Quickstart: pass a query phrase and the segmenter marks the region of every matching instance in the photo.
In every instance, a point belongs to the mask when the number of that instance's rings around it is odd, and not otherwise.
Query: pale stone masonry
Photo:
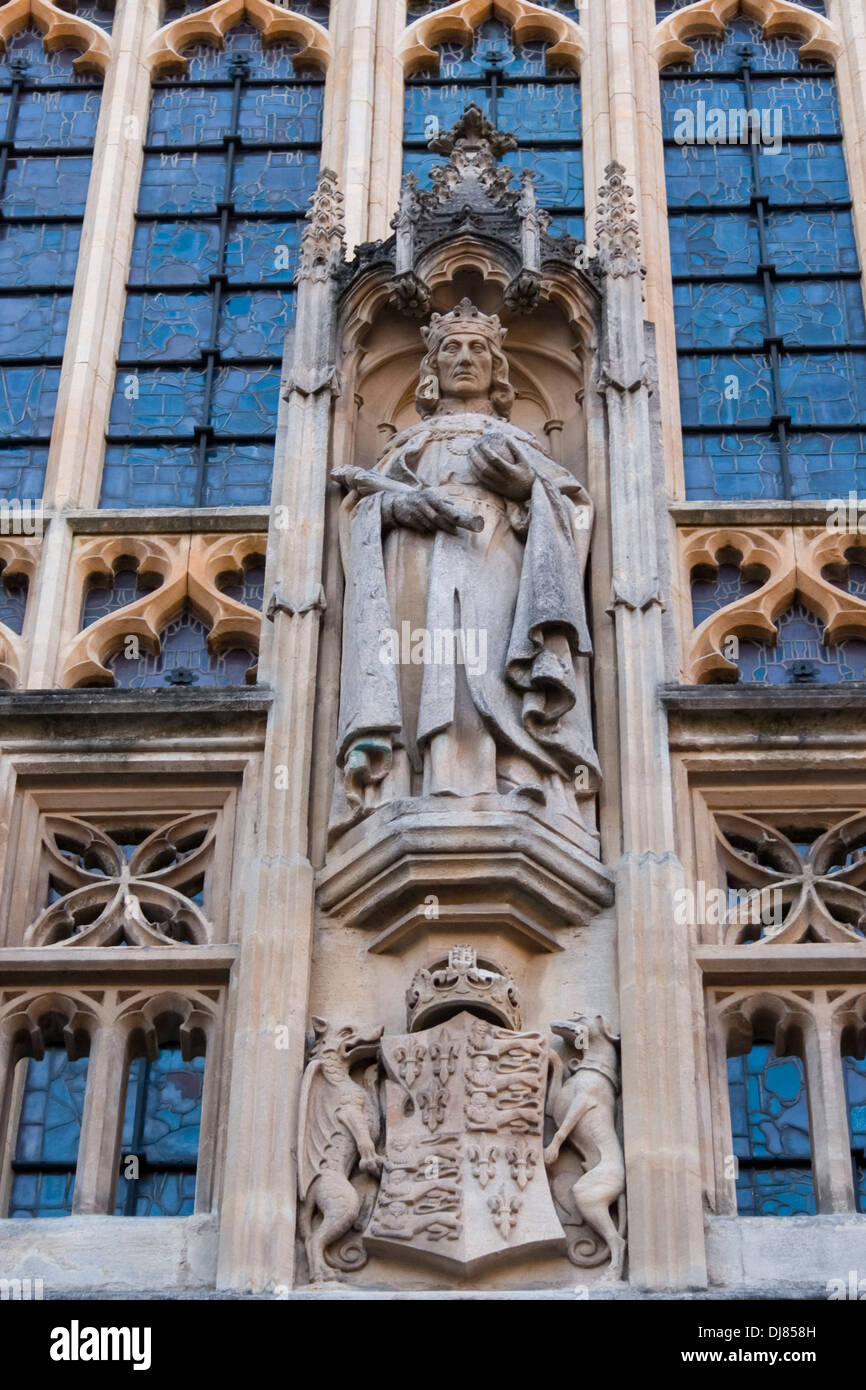
[[[866,0],[827,0],[823,10],[782,0],[697,0],[658,18],[654,0],[584,0],[580,7],[506,0],[406,6],[406,0],[331,0],[327,27],[281,0],[219,0],[207,6],[116,0],[111,33],[56,0],[4,0],[0,40],[35,25],[50,52],[71,45],[104,85],[44,486],[44,536],[0,534],[0,560],[30,583],[22,632],[0,628],[0,1276],[44,1278],[47,1289],[257,1294],[470,1291],[816,1291],[866,1264],[866,1200],[857,1182],[842,1062],[866,1046],[866,944],[860,924],[860,861],[866,841],[866,684],[739,686],[730,640],[774,642],[779,615],[804,600],[831,641],[866,639],[866,597],[844,578],[864,557],[820,500],[689,501],[685,480],[659,72],[741,13],[835,70],[859,263],[866,257]],[[295,313],[281,368],[271,506],[98,508],[153,80],[179,70],[185,49],[245,23],[294,47],[325,83],[321,162],[299,252]],[[511,178],[515,141],[473,105],[432,136],[433,184],[403,179],[404,85],[438,45],[461,43],[494,16],[580,78],[586,244],[550,232],[531,177]],[[169,1044],[205,1062],[193,1214],[114,1216],[129,1062]],[[728,1064],[762,1041],[805,1068],[815,1215],[738,1215]],[[27,1059],[58,1039],[70,1058],[90,1057],[70,1216],[37,1221],[7,1217]],[[170,621],[189,607],[219,650],[258,654],[242,686],[115,690],[112,662],[131,635],[153,653]],[[784,918],[763,929],[677,908],[730,885],[785,890]],[[419,632],[483,631],[485,667],[406,655]],[[127,604],[82,621],[88,588],[132,560],[148,581]],[[692,582],[736,562],[747,582],[704,621],[692,614]],[[134,825],[155,840],[154,860],[107,872],[108,834]],[[264,567],[262,614],[224,579]],[[187,842],[204,867],[186,880],[170,855]],[[388,664],[380,638],[393,628],[399,659]],[[74,915],[75,892],[99,909]]]

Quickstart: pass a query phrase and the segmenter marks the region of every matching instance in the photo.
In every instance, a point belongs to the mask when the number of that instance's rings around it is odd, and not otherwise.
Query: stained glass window
[[[294,74],[291,46],[281,43],[264,47],[255,28],[245,23],[227,34],[223,48],[200,45],[184,50],[189,63],[186,75],[154,82],[130,274],[100,503],[107,507],[262,505],[269,502],[283,344],[294,310],[293,279],[302,224],[318,174],[323,85],[320,74]]]
[[[27,1070],[12,1166],[13,1178],[8,1215],[18,1218],[58,1217],[70,1214],[83,1112],[88,1058],[70,1060],[62,1046],[48,1045],[42,1059],[25,1059],[18,1064]]]
[[[547,71],[545,56],[549,43],[538,41],[517,44],[509,27],[498,19],[489,19],[475,28],[472,45],[448,44],[439,46],[440,64],[438,73],[418,73],[407,80],[405,92],[404,171],[416,173],[423,184],[433,163],[442,161],[426,147],[439,131],[449,129],[472,101],[481,107],[493,124],[516,135],[519,149],[505,156],[503,161],[516,169],[531,168],[535,173],[539,202],[553,213],[553,231],[564,230],[582,241],[584,235],[580,89],[576,74],[567,70]]]
[[[28,592],[28,581],[27,576],[19,572],[10,571],[9,566],[0,559],[0,622],[15,632],[20,634],[23,630]]]
[[[866,486],[866,327],[835,81],[831,68],[798,58],[802,40],[792,37],[763,38],[760,26],[741,17],[728,24],[724,39],[688,39],[696,54],[692,67],[669,67],[661,73],[669,216],[687,493],[695,500],[831,496]]]
[[[748,1055],[728,1058],[728,1079],[734,1154],[737,1159],[737,1209],[741,1216],[814,1214],[816,1209],[811,1164],[808,1111],[804,1067],[799,1057],[777,1057],[771,1042],[755,1041]]]
[[[866,1061],[858,1061],[853,1055],[843,1056],[842,1061],[849,1121],[849,1128],[854,1178],[856,1208],[858,1212],[866,1213]]]
[[[193,1213],[200,1132],[205,1059],[201,1056],[185,1062],[179,1047],[162,1047],[155,1061],[140,1057],[131,1061],[128,1077],[122,1141],[121,1171],[118,1183],[116,1214],[128,1216],[181,1216]]]
[[[64,49],[46,55],[40,34],[30,28],[11,37],[0,57],[0,286],[0,497],[36,499],[41,497],[58,388],[101,95],[101,79],[96,75],[76,76],[71,65],[78,53]]]

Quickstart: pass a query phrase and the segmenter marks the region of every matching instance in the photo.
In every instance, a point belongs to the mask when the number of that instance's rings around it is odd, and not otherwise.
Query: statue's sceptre
[[[422,490],[417,486],[394,479],[382,474],[351,465],[341,465],[332,469],[332,477],[348,491],[355,490],[360,496],[367,496],[376,492],[391,493],[415,493]],[[484,518],[463,508],[449,497],[447,501],[455,514],[454,526],[477,533],[484,529]]]

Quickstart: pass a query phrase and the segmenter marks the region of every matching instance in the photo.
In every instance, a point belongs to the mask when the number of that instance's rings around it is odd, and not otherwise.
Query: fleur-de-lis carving
[[[472,1144],[467,1151],[471,1167],[472,1176],[476,1178],[482,1188],[486,1188],[489,1182],[494,1180],[496,1175],[496,1162],[498,1155],[498,1148],[494,1145],[482,1144]]]
[[[508,1239],[517,1223],[519,1211],[522,1205],[522,1198],[514,1194],[508,1195],[503,1186],[498,1192],[488,1197],[487,1204],[493,1216],[494,1223],[504,1239]]]
[[[520,1190],[523,1191],[534,1176],[536,1165],[536,1153],[524,1142],[514,1144],[507,1149],[505,1157],[509,1165],[511,1176]]]

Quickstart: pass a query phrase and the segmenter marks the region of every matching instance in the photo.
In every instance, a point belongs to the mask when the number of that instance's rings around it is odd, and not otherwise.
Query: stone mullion
[[[586,240],[588,246],[591,242],[591,230],[594,224],[596,194],[604,176],[604,170],[611,159],[610,94],[608,79],[608,65],[609,61],[606,5],[597,2],[584,5],[581,10],[580,26],[586,39],[587,55],[581,66],[582,161],[583,159]]]
[[[818,1213],[843,1213],[856,1211],[848,1118],[840,1046],[840,1038],[824,999],[816,1007],[816,1027],[807,1033],[805,1041],[805,1056],[813,1174]]]
[[[652,38],[656,26],[654,0],[634,0],[631,4],[636,137],[640,174],[640,203],[642,235],[647,272],[645,286],[647,318],[655,327],[666,482],[669,493],[673,498],[684,497],[683,459],[675,326],[660,93],[659,65],[653,51]]]
[[[675,892],[683,885],[683,871],[676,854],[672,780],[666,721],[657,693],[666,676],[662,610],[667,562],[657,506],[661,462],[649,407],[650,368],[646,349],[638,227],[622,167],[611,163],[600,196],[598,258],[605,277],[599,389],[604,397],[608,420],[613,578],[611,603],[616,633],[624,855],[618,866],[616,894],[622,1047],[623,1122],[629,1214],[629,1278],[640,1287],[680,1288],[706,1285],[706,1273],[688,936],[674,921]]]
[[[375,95],[373,116],[371,168],[367,236],[371,240],[389,238],[391,218],[399,202],[403,155],[402,141],[404,118],[404,70],[398,51],[399,40],[406,25],[406,0],[388,0],[379,3],[375,65]]]
[[[218,1275],[219,1287],[260,1290],[293,1283],[297,1188],[297,1114],[303,1068],[314,913],[314,873],[309,854],[309,803],[322,587],[323,545],[334,369],[335,294],[333,277],[344,257],[342,209],[333,174],[322,172],[301,249],[292,372],[287,385],[288,404],[276,454],[274,504],[290,518],[290,526],[271,527],[266,583],[273,626],[263,648],[262,679],[272,683],[274,694],[264,752],[257,855],[246,871],[250,887],[243,919]],[[277,1046],[277,1028],[285,1028],[284,1046]]]
[[[322,168],[331,168],[336,172],[345,197],[348,251],[368,238],[368,217],[376,76],[377,14],[381,0],[331,0],[331,31],[333,36],[334,54],[329,75],[322,150]]]
[[[128,1035],[125,1029],[114,1023],[96,1027],[92,1037],[87,1073],[87,1081],[72,1208],[73,1215],[110,1215],[115,1211],[127,1075]]]
[[[31,597],[36,613],[26,684],[34,689],[53,685],[59,652],[58,638],[71,560],[71,538],[62,516],[68,508],[98,505],[105,444],[125,302],[125,288],[133,234],[149,101],[149,73],[143,57],[146,42],[159,25],[159,0],[118,0],[112,56],[102,97],[90,182],[49,456],[44,501],[54,514],[44,539],[37,586]]]
[[[835,27],[840,41],[840,50],[836,65],[838,95],[852,202],[851,214],[854,223],[861,267],[866,265],[866,5],[845,0],[827,0],[828,17]]]

